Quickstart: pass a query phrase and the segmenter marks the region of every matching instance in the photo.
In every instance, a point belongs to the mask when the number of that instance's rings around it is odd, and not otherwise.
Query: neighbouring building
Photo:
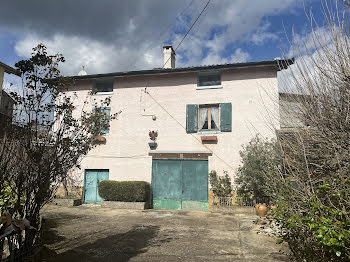
[[[9,74],[13,74],[19,76],[19,73],[13,68],[1,62],[0,63],[0,135],[2,131],[2,129],[6,123],[11,122],[13,113],[14,102],[13,98],[2,89],[4,77],[5,73]]]
[[[86,203],[95,203],[100,201],[97,190],[97,182],[106,179],[123,181],[138,180],[152,182],[153,207],[163,209],[199,209],[204,210],[208,208],[208,172],[215,170],[220,175],[225,170],[233,177],[240,163],[239,152],[244,144],[248,143],[256,134],[269,138],[276,137],[275,129],[280,129],[279,96],[277,78],[277,72],[283,68],[283,62],[278,60],[175,68],[175,52],[171,46],[164,46],[164,68],[148,70],[89,75],[82,71],[75,77],[75,85],[70,88],[71,95],[76,92],[78,110],[82,108],[88,93],[94,88],[98,92],[91,99],[98,101],[108,96],[112,97],[110,107],[103,109],[109,114],[122,111],[117,120],[111,122],[109,129],[104,133],[105,143],[92,150],[84,159],[81,164],[82,169],[76,171],[83,181],[84,190],[83,198]],[[157,134],[155,145],[150,139],[150,130]],[[88,101],[92,110],[92,101]]]

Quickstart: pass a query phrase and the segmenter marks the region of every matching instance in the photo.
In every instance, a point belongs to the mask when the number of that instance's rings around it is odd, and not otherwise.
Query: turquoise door
[[[87,203],[100,203],[103,199],[99,196],[98,191],[98,183],[101,181],[110,179],[109,178],[109,170],[85,170],[85,175],[84,196],[84,202]]]
[[[202,210],[208,210],[208,161],[204,160],[190,160],[178,159],[164,160],[156,159],[152,161],[152,182],[153,204],[153,208],[158,209],[179,209]]]

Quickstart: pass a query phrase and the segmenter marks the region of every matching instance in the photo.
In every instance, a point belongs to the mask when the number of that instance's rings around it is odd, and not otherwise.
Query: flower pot
[[[155,142],[150,142],[148,143],[151,150],[153,150],[157,148],[157,143]]]
[[[256,215],[260,216],[261,217],[262,217],[266,216],[267,208],[266,204],[265,203],[263,204],[259,204],[261,203],[255,205],[256,212]]]
[[[99,136],[95,138],[95,141],[101,143],[102,143],[106,142],[106,138],[103,136]]]

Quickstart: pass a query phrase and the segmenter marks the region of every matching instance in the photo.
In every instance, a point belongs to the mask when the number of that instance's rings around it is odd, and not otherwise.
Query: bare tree
[[[279,222],[284,232],[283,238],[289,245],[297,259],[309,261],[344,261],[350,258],[350,144],[350,62],[349,13],[348,2],[344,1],[345,6],[339,6],[333,2],[323,1],[323,10],[325,17],[325,25],[319,27],[311,13],[308,17],[311,27],[310,38],[304,41],[291,41],[292,47],[297,57],[296,61],[284,77],[284,94],[293,93],[289,99],[296,105],[290,113],[297,113],[304,124],[304,128],[297,128],[292,131],[280,133],[279,141],[282,152],[283,162],[279,168],[281,174],[270,177],[271,184],[270,189],[278,196],[276,200],[279,205],[274,216]],[[281,110],[290,110],[290,108],[281,108]]]

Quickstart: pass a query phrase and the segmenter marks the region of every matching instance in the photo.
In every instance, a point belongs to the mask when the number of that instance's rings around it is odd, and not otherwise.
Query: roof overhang
[[[13,74],[19,76],[20,76],[20,73],[15,69],[8,65],[1,62],[0,63],[0,67],[4,68],[4,71],[9,74]]]
[[[100,74],[96,74],[80,76],[74,76],[72,77],[77,80],[84,79],[107,78],[112,77],[131,76],[140,75],[169,74],[174,73],[196,72],[204,70],[218,70],[238,68],[250,68],[267,67],[271,67],[275,69],[273,70],[279,71],[285,69],[289,66],[294,63],[294,58],[290,59],[272,60],[263,61],[251,62],[242,63],[223,64],[203,66],[187,67],[179,68],[159,69],[132,71],[119,72]]]

